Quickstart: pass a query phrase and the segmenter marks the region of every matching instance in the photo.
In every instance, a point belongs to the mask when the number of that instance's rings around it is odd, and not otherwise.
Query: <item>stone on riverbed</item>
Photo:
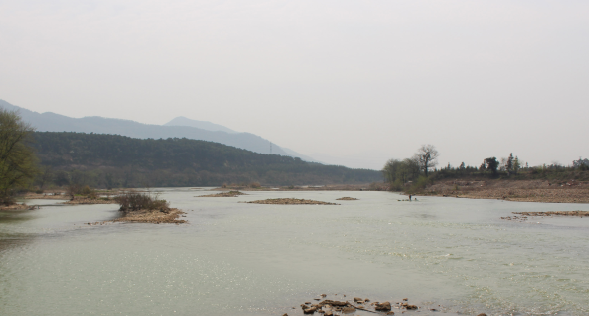
[[[380,311],[389,311],[391,310],[391,306],[390,302],[387,301],[387,302],[376,304],[375,305],[375,310]]]
[[[345,306],[347,307],[343,307],[342,310],[343,313],[351,313],[356,311],[356,308],[355,308],[351,306]]]
[[[316,312],[317,311],[317,307],[312,307],[305,309],[303,308],[304,315],[305,314],[312,314]]]

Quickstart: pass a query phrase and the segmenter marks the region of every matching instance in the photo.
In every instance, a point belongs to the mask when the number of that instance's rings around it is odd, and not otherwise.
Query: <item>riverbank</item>
[[[36,208],[38,208],[39,207],[35,205],[31,206],[28,205],[23,203],[24,204],[15,204],[7,206],[5,205],[0,206],[0,211],[11,211],[28,210],[32,210]]]
[[[468,181],[458,180],[440,181],[427,187],[422,191],[411,194],[415,196],[438,196],[460,198],[483,199],[497,199],[509,201],[556,203],[589,203],[589,183],[572,180],[568,181],[526,180],[498,180],[484,180]]]

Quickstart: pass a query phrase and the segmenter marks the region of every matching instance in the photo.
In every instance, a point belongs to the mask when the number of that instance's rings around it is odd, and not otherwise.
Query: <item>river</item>
[[[185,210],[189,223],[184,225],[115,223],[89,226],[84,223],[113,219],[118,216],[117,205],[92,205],[60,206],[49,200],[35,200],[27,203],[47,205],[38,210],[0,213],[0,315],[284,315],[302,315],[300,304],[324,294],[333,299],[350,299],[357,296],[379,301],[399,302],[404,298],[420,307],[419,311],[407,311],[404,315],[476,315],[483,312],[492,315],[589,315],[589,218],[532,218],[523,222],[500,219],[517,211],[589,211],[588,204],[550,204],[430,197],[419,197],[417,202],[400,201],[404,196],[387,192],[304,191],[300,192],[251,192],[235,198],[197,197],[210,192],[185,188],[157,190],[175,207]],[[338,205],[257,205],[237,202],[279,197],[290,197],[342,203]],[[358,201],[335,201],[342,196],[356,197]],[[358,311],[355,315],[372,315]]]

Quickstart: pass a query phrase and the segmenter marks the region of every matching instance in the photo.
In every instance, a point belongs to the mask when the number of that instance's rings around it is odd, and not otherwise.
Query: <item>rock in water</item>
[[[349,306],[342,308],[342,312],[345,313],[352,313],[356,311],[357,310],[353,307]]]
[[[415,305],[407,305],[406,308],[408,310],[415,310],[419,308]]]
[[[304,314],[314,314],[317,310],[317,308],[315,307],[310,307],[312,308],[304,309],[303,310]]]
[[[389,301],[381,303],[375,305],[375,310],[380,311],[390,311],[391,309],[391,305]]]

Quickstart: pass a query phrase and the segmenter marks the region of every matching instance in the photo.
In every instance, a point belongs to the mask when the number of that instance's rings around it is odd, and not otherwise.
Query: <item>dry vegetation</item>
[[[116,201],[120,206],[120,210],[124,215],[113,222],[127,222],[150,223],[160,224],[161,223],[176,223],[174,224],[186,223],[187,221],[178,219],[184,212],[175,208],[170,208],[169,203],[165,200],[159,199],[158,194],[154,195],[147,193],[141,193],[133,191],[129,191],[116,197]]]
[[[481,199],[499,199],[513,201],[536,202],[565,203],[589,203],[589,183],[572,180],[568,181],[528,180],[478,180],[472,181],[462,180],[438,181],[415,195],[429,195]]]
[[[152,210],[141,210],[130,212],[125,213],[122,217],[113,220],[113,222],[123,222],[146,223],[152,223],[156,224],[165,223],[172,223],[176,224],[185,223],[188,221],[177,219],[184,214],[186,213],[176,208],[171,208],[166,211]]]
[[[341,197],[343,198],[339,198],[335,200],[347,200],[349,201],[354,200],[358,200],[357,198],[349,197]]]

